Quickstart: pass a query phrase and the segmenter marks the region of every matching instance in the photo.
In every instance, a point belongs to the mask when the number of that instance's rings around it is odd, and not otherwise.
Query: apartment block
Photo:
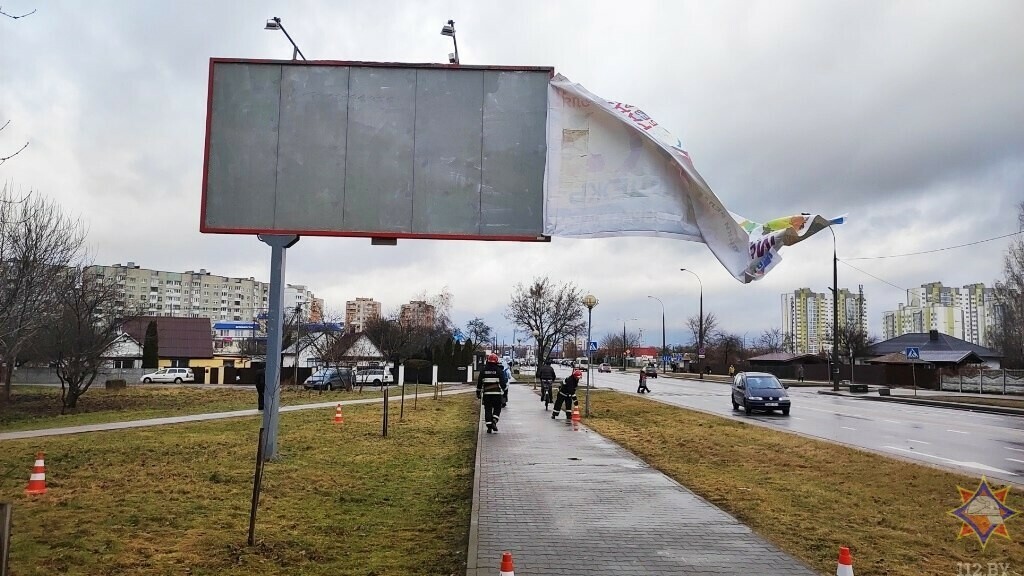
[[[357,297],[354,301],[347,301],[345,313],[345,325],[347,333],[355,333],[364,331],[366,324],[370,319],[381,316],[381,304],[370,298]]]
[[[400,320],[404,325],[411,326],[420,326],[431,327],[434,325],[436,312],[434,306],[424,301],[412,301],[407,304],[402,304],[400,312]]]
[[[202,268],[198,271],[174,272],[145,269],[131,262],[109,266],[90,266],[86,273],[116,282],[118,289],[115,305],[118,312],[139,315],[196,318],[207,318],[213,321],[252,321],[266,313],[269,302],[269,284],[251,278],[235,278],[215,275]],[[318,300],[303,286],[288,286],[293,291],[293,303],[317,301],[317,305],[308,305],[309,310],[322,309],[322,301]]]
[[[932,282],[907,291],[907,304],[900,303],[896,310],[885,311],[882,318],[884,339],[894,338],[909,333],[924,333],[934,330],[982,346],[988,346],[997,321],[997,305],[994,288],[986,288],[981,282],[960,287],[946,287],[940,282]]]
[[[786,350],[791,352],[812,354],[831,349],[831,329],[833,317],[833,300],[831,292],[815,293],[808,286],[781,296],[782,328]],[[863,286],[860,286],[858,292],[854,293],[845,288],[839,289],[838,316],[840,325],[857,325],[863,332],[868,333],[868,317],[866,301],[863,292]]]
[[[323,321],[323,309],[324,303],[322,299],[318,299],[305,285],[294,285],[288,284],[284,294],[284,308],[289,315],[297,313],[302,321],[313,323],[319,323]]]

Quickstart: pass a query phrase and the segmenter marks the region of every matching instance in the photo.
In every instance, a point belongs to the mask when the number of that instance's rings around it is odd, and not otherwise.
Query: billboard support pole
[[[277,454],[277,438],[279,415],[279,407],[284,323],[283,319],[284,309],[283,305],[285,285],[286,249],[298,242],[299,235],[258,235],[259,240],[272,247],[268,321],[268,331],[265,382],[265,397],[263,419],[263,426],[265,430],[264,461],[273,460]]]

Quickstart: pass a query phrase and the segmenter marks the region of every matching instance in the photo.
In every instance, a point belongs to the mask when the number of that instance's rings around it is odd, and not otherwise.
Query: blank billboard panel
[[[210,233],[264,233],[391,238],[438,238],[529,241],[544,240],[542,207],[546,144],[546,97],[552,69],[329,62],[262,61],[211,59],[201,230]]]

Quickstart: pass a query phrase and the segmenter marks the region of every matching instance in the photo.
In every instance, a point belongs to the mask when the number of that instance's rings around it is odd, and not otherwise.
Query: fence
[[[946,391],[1024,395],[1024,370],[1001,370],[974,368],[963,368],[958,371],[943,371],[941,378],[941,390]]]

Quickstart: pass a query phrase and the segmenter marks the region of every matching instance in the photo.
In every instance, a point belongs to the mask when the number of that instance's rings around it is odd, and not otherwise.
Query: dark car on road
[[[340,389],[345,390],[351,390],[355,383],[356,378],[354,369],[347,367],[338,367],[336,368],[324,368],[317,371],[310,376],[304,381],[303,385],[305,389],[328,390]]]
[[[790,415],[791,403],[786,387],[771,373],[742,372],[735,375],[732,390],[732,408],[737,411],[741,406],[748,415],[755,410],[771,412],[777,410],[781,411],[784,415]]]
[[[648,378],[657,378],[658,376],[657,369],[655,365],[649,365],[644,368],[644,372]]]

